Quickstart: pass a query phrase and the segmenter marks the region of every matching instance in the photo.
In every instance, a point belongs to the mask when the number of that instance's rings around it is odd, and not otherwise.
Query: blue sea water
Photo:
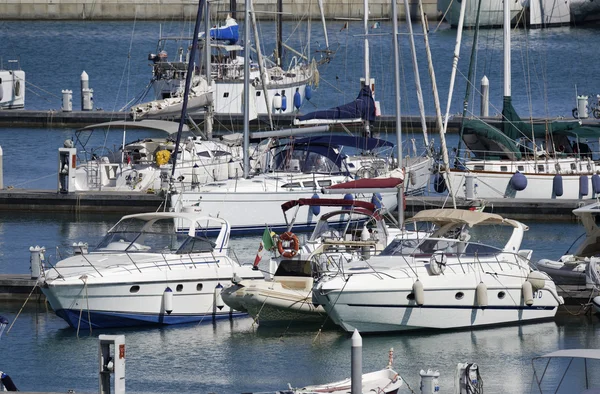
[[[350,338],[344,332],[299,328],[292,321],[288,327],[269,329],[255,326],[249,317],[235,320],[175,327],[103,331],[112,334],[125,334],[127,346],[127,389],[133,393],[233,393],[273,390],[339,380],[350,372]],[[144,90],[151,73],[145,56],[154,50],[159,30],[157,22],[1,21],[0,53],[4,61],[18,55],[27,77],[26,109],[60,109],[62,89],[73,89],[76,109],[79,102],[79,76],[84,69],[89,75],[96,108],[115,111]],[[395,366],[414,391],[418,391],[418,373],[421,368],[440,369],[442,392],[452,392],[454,367],[459,362],[478,362],[487,393],[528,393],[532,382],[531,358],[561,348],[599,348],[600,321],[597,316],[574,316],[564,311],[554,321],[489,329],[365,336],[364,341],[364,371],[385,367],[389,348],[394,347]],[[18,316],[22,304],[0,302],[0,313],[15,323],[0,341],[3,357],[0,369],[10,374],[20,390],[94,392],[97,388],[97,331],[77,333],[43,305],[29,302]],[[575,100],[575,84],[581,93],[594,94],[600,91],[600,81],[593,75],[600,58],[595,42],[597,30],[565,27],[548,30],[513,31],[513,93],[515,106],[522,116],[569,116]],[[109,227],[119,219],[116,215],[80,215],[60,213],[0,212],[0,273],[29,273],[29,246],[46,246],[48,258],[57,259],[57,248],[64,254],[74,242],[84,241],[94,245]],[[4,185],[51,190],[56,187],[57,148],[75,133],[73,129],[0,128],[0,144],[4,153]],[[358,93],[358,79],[362,72],[362,41],[360,23],[350,23],[349,29],[342,29],[344,21],[329,23],[330,41],[339,48],[333,61],[321,69],[321,84],[313,99],[303,107],[303,111],[340,104],[351,100]],[[531,222],[522,247],[534,249],[533,260],[559,257],[584,230],[578,223]],[[393,75],[391,65],[390,35],[374,35],[371,41],[371,69],[376,81],[376,98],[381,101],[384,115],[393,113]],[[501,30],[483,30],[477,75],[487,74],[491,84],[492,113],[500,111],[502,88]],[[440,96],[445,107],[456,31],[443,25],[430,36]],[[411,62],[406,37],[402,35],[402,113],[417,115]],[[451,114],[461,111],[472,32],[466,31]],[[232,244],[239,258],[251,262],[258,246],[258,237],[233,238]],[[420,36],[416,36],[427,114],[434,112]],[[91,145],[113,147],[122,139],[121,133],[96,133],[92,138]],[[265,38],[265,53],[272,53],[274,24],[263,23],[260,31]],[[163,25],[163,32],[184,32],[191,28],[176,21]],[[317,26],[313,22],[312,49],[325,46]],[[128,133],[128,141],[153,134],[134,130]],[[390,23],[383,23],[373,34],[389,33]],[[565,392],[575,392],[575,382],[570,383]],[[286,28],[289,32],[296,26],[287,22]],[[450,135],[449,146],[457,143]],[[597,372],[598,364],[587,367]],[[575,315],[578,307],[568,309]]]

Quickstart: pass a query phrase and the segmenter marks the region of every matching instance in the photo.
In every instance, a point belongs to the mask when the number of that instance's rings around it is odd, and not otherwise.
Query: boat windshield
[[[441,239],[432,238],[428,238],[421,241],[417,240],[395,239],[381,252],[380,256],[396,256],[400,255],[427,256],[440,252],[450,254],[458,254],[462,256],[485,256],[494,255],[502,252],[502,250],[493,246],[471,242],[467,242],[457,239],[439,238]]]
[[[275,171],[310,173],[315,173],[336,174],[342,172],[339,165],[334,162],[331,158],[314,151],[300,150],[284,150],[278,153],[277,153],[274,159],[275,167]]]
[[[307,277],[311,277],[312,273],[311,262],[310,260],[282,260],[279,264],[278,268],[274,275],[275,276]]]
[[[214,249],[215,243],[207,238],[199,236],[192,237],[187,234],[174,232],[173,219],[157,221],[148,227],[146,222],[134,219],[120,222],[117,226],[104,237],[95,249],[96,252],[131,252],[184,254],[210,252]]]
[[[332,217],[327,220],[320,220],[317,224],[310,237],[309,241],[315,241],[323,238],[344,239],[344,234],[351,234],[353,240],[360,240],[361,233],[368,217],[361,215],[352,215],[348,213]]]

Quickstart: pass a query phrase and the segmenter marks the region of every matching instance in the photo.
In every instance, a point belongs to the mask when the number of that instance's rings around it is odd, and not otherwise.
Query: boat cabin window
[[[539,165],[537,166],[538,168],[538,173],[541,173],[545,172],[545,166],[543,165]]]
[[[322,187],[327,187],[332,185],[332,181],[330,180],[321,180],[317,181],[319,186]]]
[[[500,172],[506,172],[508,171],[508,167],[506,166],[501,166],[500,170],[502,171]]]
[[[319,153],[300,149],[294,150],[284,150],[276,154],[274,160],[276,171],[297,171],[305,173],[313,172],[320,173],[325,173],[329,174],[334,173],[340,173],[341,171],[337,164],[332,161],[332,159]]]
[[[501,250],[495,247],[477,243],[469,243],[458,240],[444,238],[442,239],[434,239],[430,238],[424,240],[419,244],[419,240],[405,240],[397,239],[392,241],[379,255],[383,256],[414,255],[431,255],[437,252],[453,254],[467,255],[472,256],[476,254],[481,256],[488,255],[493,255],[501,252]]]
[[[210,240],[202,237],[188,237],[179,248],[175,254],[187,254],[208,252],[212,252],[216,244]]]
[[[485,166],[483,165],[475,165],[474,168],[475,171],[483,171],[485,170]]]
[[[197,155],[200,157],[204,157],[209,158],[211,157],[209,152],[207,151],[200,151],[202,152],[197,152]]]
[[[304,277],[312,277],[311,260],[282,260],[279,264],[274,276],[281,276]]]
[[[280,186],[283,188],[297,188],[301,187],[301,184],[299,183],[290,183]]]
[[[229,156],[230,154],[229,152],[220,150],[214,150],[216,151],[212,151],[213,157],[218,157]]]
[[[223,97],[225,98],[229,97],[229,92],[224,92]]]
[[[520,171],[520,172],[524,171],[524,166],[520,165],[518,167],[518,171]]]

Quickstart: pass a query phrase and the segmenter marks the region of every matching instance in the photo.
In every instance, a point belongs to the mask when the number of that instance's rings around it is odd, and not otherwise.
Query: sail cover
[[[302,121],[314,119],[334,120],[337,119],[355,119],[360,118],[371,122],[375,120],[375,104],[369,86],[364,86],[359,93],[357,99],[351,102],[334,108],[312,112],[299,117],[298,120]]]
[[[211,28],[210,31],[210,37],[214,39],[219,41],[223,41],[227,45],[232,45],[236,44],[239,38],[239,32],[238,25],[235,19],[228,17],[225,21],[225,25]],[[204,32],[199,33],[199,38],[204,38]]]

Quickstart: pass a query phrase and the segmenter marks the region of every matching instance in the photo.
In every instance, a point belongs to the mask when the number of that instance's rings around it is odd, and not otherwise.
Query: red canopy
[[[283,212],[285,212],[293,207],[298,206],[328,206],[351,207],[359,207],[368,210],[371,214],[376,211],[376,207],[373,203],[357,200],[338,199],[312,198],[308,198],[304,199],[301,199],[289,201],[281,205]]]
[[[327,188],[330,189],[378,189],[395,188],[403,181],[399,178],[391,178],[364,178],[334,185]]]

